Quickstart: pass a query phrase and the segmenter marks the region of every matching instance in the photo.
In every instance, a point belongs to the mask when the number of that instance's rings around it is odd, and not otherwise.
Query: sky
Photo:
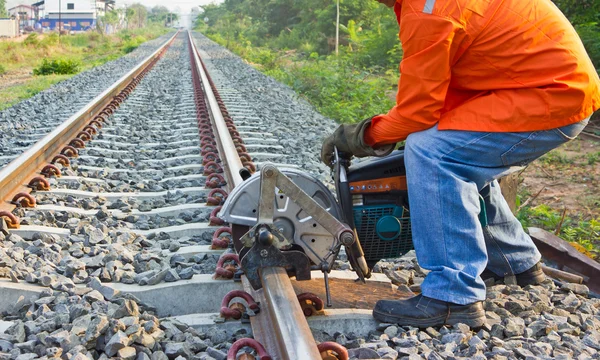
[[[117,0],[117,4],[122,4],[141,3],[147,6],[152,7],[158,5],[162,5],[167,7],[171,10],[183,13],[188,13],[192,7],[202,5],[204,5],[215,2],[222,2],[219,0],[136,0]],[[17,5],[21,4],[25,4],[29,5],[36,2],[36,0],[7,0],[7,8],[11,8]]]

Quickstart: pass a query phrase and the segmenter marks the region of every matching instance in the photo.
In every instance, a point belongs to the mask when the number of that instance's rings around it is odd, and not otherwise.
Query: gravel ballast
[[[81,73],[71,78],[54,85],[32,97],[0,112],[0,133],[4,136],[0,138],[0,169],[58,125],[63,122],[125,74],[141,61],[153,53],[161,45],[174,34],[170,33],[140,45],[136,50],[118,59]]]

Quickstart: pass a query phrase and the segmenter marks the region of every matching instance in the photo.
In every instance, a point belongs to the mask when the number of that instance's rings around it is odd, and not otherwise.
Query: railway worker
[[[422,284],[422,294],[407,300],[379,300],[372,314],[378,321],[423,327],[461,322],[474,327],[480,326],[485,318],[482,302],[487,294],[482,275],[485,268],[498,276],[510,277],[522,286],[541,282],[544,278],[539,262],[541,255],[510,210],[502,196],[496,179],[513,172],[547,152],[576,137],[586,125],[590,116],[600,105],[599,78],[575,30],[551,0],[377,0],[395,10],[400,28],[400,39],[404,50],[396,105],[386,114],[377,115],[356,124],[341,125],[323,144],[322,160],[329,165],[334,144],[342,151],[361,157],[389,153],[390,145],[405,139],[405,160],[414,245],[420,266],[430,271]],[[480,194],[484,197],[489,225],[483,228],[478,220]]]

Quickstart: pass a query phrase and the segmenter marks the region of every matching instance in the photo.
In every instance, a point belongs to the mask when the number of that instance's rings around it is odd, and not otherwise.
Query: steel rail
[[[256,316],[251,317],[251,323],[255,340],[263,344],[273,359],[308,360],[322,359],[320,353],[286,271],[282,268],[266,268],[261,270],[261,280],[263,289],[257,291],[253,290],[243,275],[242,279],[245,290],[264,306]],[[230,134],[224,120],[199,57],[199,52],[189,31],[190,44],[193,53],[194,63],[202,79],[202,83],[213,124],[213,128],[228,182],[228,190],[232,189],[243,181],[239,173],[243,167]]]
[[[215,96],[212,90],[207,76],[200,59],[198,50],[195,45],[190,31],[188,31],[189,42],[192,49],[194,65],[200,75],[202,88],[203,88],[208,108],[210,109],[210,115],[214,130],[217,135],[217,145],[223,164],[223,168],[227,181],[228,191],[242,183],[243,180],[239,172],[244,168],[238,154],[234,143],[231,137]]]
[[[148,65],[161,56],[166,49],[173,41],[179,33],[178,31],[154,52],[126,74],[73,115],[11,162],[0,171],[0,211],[12,211],[17,206],[10,202],[13,196],[22,192],[31,193],[31,188],[27,186],[27,182],[55,157],[67,143],[71,140],[96,116],[133,80],[146,69]]]

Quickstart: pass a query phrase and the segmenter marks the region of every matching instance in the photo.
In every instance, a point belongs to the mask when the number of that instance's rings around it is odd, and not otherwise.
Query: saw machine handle
[[[353,206],[352,195],[349,188],[347,176],[347,169],[350,164],[350,160],[343,157],[347,153],[338,152],[337,147],[334,147],[334,157],[335,161],[334,170],[334,179],[337,197],[341,208],[342,218],[343,222],[352,228],[355,241],[351,244],[345,246],[347,255],[352,267],[358,275],[360,280],[364,282],[366,278],[371,278],[371,273],[369,267],[366,262],[361,244],[356,232],[353,213]]]

